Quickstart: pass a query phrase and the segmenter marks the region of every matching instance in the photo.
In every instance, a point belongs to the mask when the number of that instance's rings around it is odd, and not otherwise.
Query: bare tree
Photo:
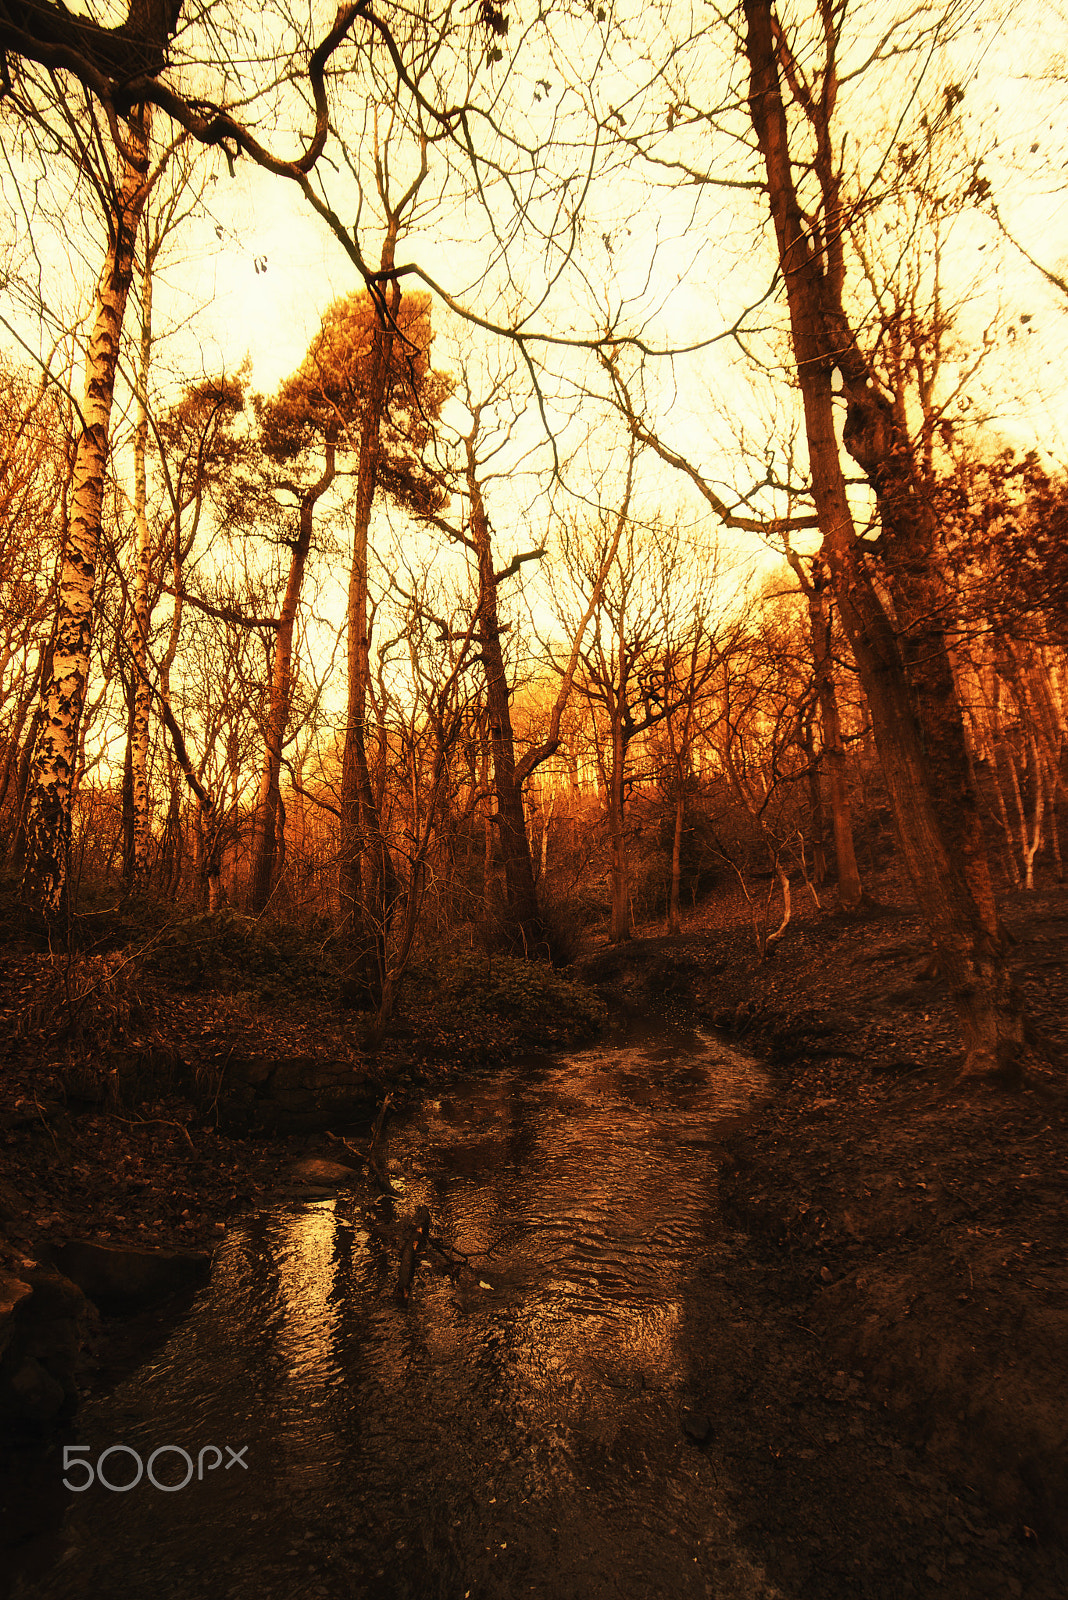
[[[945,631],[945,597],[935,558],[936,522],[917,475],[911,441],[862,348],[845,308],[849,218],[835,138],[840,12],[820,0],[822,60],[801,62],[770,0],[744,0],[745,50],[750,69],[749,108],[759,145],[787,300],[798,382],[804,405],[812,485],[827,567],[866,695],[907,870],[932,934],[937,960],[953,992],[965,1046],[964,1074],[1018,1074],[1025,1047],[1025,1019],[1008,969]],[[839,453],[832,381],[838,373],[846,401],[844,447],[866,476],[878,506],[879,537],[863,542],[857,534]],[[806,213],[798,192],[799,159],[787,111],[787,99],[811,141],[818,214]]]
[[[67,516],[67,494],[73,455],[72,419],[46,380],[36,381],[14,369],[0,370],[0,430],[4,439],[0,460],[0,764],[0,815],[5,816],[6,852],[17,867],[21,850],[23,806],[38,718],[40,681],[48,669],[51,623],[54,617],[58,562]]]
[[[721,663],[713,712],[702,729],[725,787],[726,809],[735,813],[728,840],[720,817],[719,851],[735,873],[748,904],[757,947],[762,961],[785,933],[792,917],[791,867],[798,867],[819,907],[818,895],[808,873],[803,808],[799,798],[805,778],[813,773],[811,748],[805,737],[806,712],[816,696],[800,618],[794,609],[793,596],[773,589],[747,624],[739,627]],[[781,920],[772,925],[776,887],[781,891]],[[769,887],[763,895],[755,882],[760,871],[767,875]]]
[[[681,933],[680,902],[683,842],[687,818],[687,803],[695,797],[698,788],[695,759],[701,739],[708,739],[721,713],[712,700],[718,664],[730,654],[731,646],[725,638],[716,641],[700,604],[695,604],[688,627],[669,642],[664,659],[664,698],[671,708],[663,720],[663,741],[668,752],[661,781],[673,806],[671,869],[666,924],[670,935]]]
[[[682,707],[694,688],[686,672],[679,674],[679,662],[692,655],[696,686],[706,682],[716,658],[697,590],[715,576],[715,554],[706,553],[707,568],[699,574],[695,563],[687,562],[679,528],[603,512],[597,523],[573,523],[561,533],[561,579],[553,579],[554,598],[564,612],[595,599],[592,635],[582,641],[578,687],[591,711],[595,755],[605,789],[610,852],[611,909],[610,936],[614,943],[631,937],[631,916],[628,871],[627,805],[630,790],[629,759],[634,743]]]

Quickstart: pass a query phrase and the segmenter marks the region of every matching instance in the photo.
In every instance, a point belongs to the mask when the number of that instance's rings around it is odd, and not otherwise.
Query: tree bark
[[[830,613],[824,575],[820,566],[813,573],[811,588],[807,595],[817,694],[820,708],[824,761],[828,784],[840,903],[843,909],[854,912],[861,904],[863,893],[855,851],[839,710],[833,672]]]
[[[301,497],[297,538],[291,544],[291,558],[285,593],[280,611],[272,656],[272,674],[262,773],[255,817],[249,896],[249,911],[256,916],[264,910],[275,887],[281,804],[280,780],[282,753],[292,700],[292,656],[295,625],[305,569],[311,545],[315,505],[330,487],[336,474],[336,440],[331,437],[326,440],[324,473]]]
[[[130,160],[123,158],[121,178],[108,220],[109,241],[99,286],[86,366],[86,387],[72,483],[70,522],[61,565],[57,626],[48,677],[42,686],[43,716],[35,750],[29,785],[22,895],[25,903],[48,916],[60,915],[66,903],[71,827],[71,804],[93,636],[95,585],[113,399],[120,338],[133,271],[136,234],[151,180],[146,174],[149,112],[143,107],[130,113],[128,131]]]
[[[340,883],[342,926],[354,948],[361,973],[377,1003],[385,971],[385,947],[390,908],[396,892],[395,874],[387,842],[382,833],[372,786],[366,744],[366,719],[370,680],[370,630],[368,580],[369,530],[379,471],[382,426],[394,336],[391,324],[395,322],[401,294],[397,279],[390,284],[389,322],[380,319],[376,329],[371,375],[361,417],[353,544],[347,607],[347,710],[342,766],[340,846]],[[393,269],[399,222],[396,214],[390,217],[381,257],[381,272],[386,275]]]
[[[128,644],[131,658],[130,698],[124,795],[123,881],[128,891],[145,884],[149,867],[151,840],[151,817],[148,779],[149,727],[152,688],[148,675],[148,633],[151,615],[151,544],[147,514],[148,379],[151,360],[153,268],[151,243],[146,229],[141,302],[142,319],[138,374],[137,410],[134,437],[134,472],[135,556]]]
[[[529,956],[539,952],[545,938],[537,902],[533,865],[523,804],[522,780],[517,774],[514,738],[510,712],[511,693],[501,647],[498,596],[490,529],[478,478],[475,448],[480,410],[474,407],[474,428],[465,440],[466,462],[465,475],[470,508],[470,533],[478,564],[478,603],[477,630],[485,679],[496,806],[495,820],[504,876],[508,942],[515,952]]]
[[[802,394],[814,497],[831,581],[864,688],[906,868],[932,937],[938,964],[953,993],[965,1050],[963,1074],[1018,1076],[1026,1031],[1021,1005],[1007,968],[959,705],[941,622],[941,598],[933,553],[934,520],[917,489],[909,442],[889,401],[878,391],[843,311],[844,222],[829,135],[835,88],[832,42],[819,103],[806,105],[816,139],[814,165],[824,193],[822,233],[802,213],[795,188],[770,0],[744,0],[752,120],[760,145],[788,304],[798,380]],[[838,369],[848,403],[844,446],[869,477],[881,518],[880,573],[897,613],[893,618],[881,600],[854,529],[834,423],[832,375]]]

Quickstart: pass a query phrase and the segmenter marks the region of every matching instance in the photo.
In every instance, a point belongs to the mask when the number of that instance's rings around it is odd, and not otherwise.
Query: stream
[[[152,1353],[113,1390],[84,1401],[68,1442],[69,1482],[95,1481],[83,1492],[58,1489],[66,1504],[47,1558],[15,1578],[13,1596],[206,1597],[408,1600],[571,1600],[773,1596],[777,1592],[732,1533],[722,1462],[687,1435],[701,1428],[701,1395],[718,1261],[728,1262],[732,1242],[717,1213],[716,1164],[726,1129],[767,1091],[755,1062],[710,1036],[661,1022],[627,1027],[582,1052],[520,1059],[504,1070],[462,1081],[386,1127],[398,1214],[429,1207],[432,1233],[469,1263],[451,1276],[419,1268],[407,1304],[397,1292],[397,1254],[372,1232],[370,1198],[362,1188],[332,1197],[281,1200],[230,1225],[207,1285]]]

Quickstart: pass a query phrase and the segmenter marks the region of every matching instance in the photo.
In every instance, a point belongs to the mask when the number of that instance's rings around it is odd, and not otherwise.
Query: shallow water
[[[433,1234],[467,1256],[471,1269],[454,1278],[420,1269],[407,1305],[397,1295],[397,1254],[370,1233],[365,1194],[276,1205],[231,1227],[208,1284],[164,1343],[114,1391],[82,1405],[73,1441],[94,1469],[106,1448],[125,1445],[102,1462],[108,1486],[70,1494],[50,1566],[15,1580],[15,1596],[344,1597],[421,1600],[534,1595],[547,1600],[771,1595],[774,1591],[725,1536],[716,1461],[692,1448],[683,1431],[696,1358],[707,1362],[704,1264],[723,1247],[714,1171],[724,1129],[766,1090],[756,1063],[706,1035],[658,1024],[564,1057],[528,1058],[497,1074],[460,1084],[388,1130],[399,1214],[428,1204]],[[173,1446],[186,1450],[192,1479],[180,1490],[128,1483],[156,1449]],[[151,1473],[166,1486],[186,1476],[185,1458],[173,1450],[156,1457]]]

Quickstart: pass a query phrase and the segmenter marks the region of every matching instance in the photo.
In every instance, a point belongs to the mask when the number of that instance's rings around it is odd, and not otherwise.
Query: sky
[[[157,275],[156,329],[178,328],[158,349],[157,377],[235,369],[248,355],[255,388],[268,393],[298,365],[329,301],[360,286],[354,266],[294,186],[240,160],[232,177],[219,159],[201,158],[210,175],[200,206]],[[627,302],[630,320],[666,346],[708,337],[730,323],[743,299],[758,300],[770,283],[770,254],[752,238],[753,196],[689,189],[651,189],[634,162],[603,182],[597,170],[582,209],[579,259],[586,276],[562,283],[537,322],[590,332],[602,307]],[[1068,184],[1064,184],[1063,76],[1050,52],[1049,7],[1037,0],[999,11],[994,3],[976,7],[982,24],[965,33],[938,71],[966,82],[963,125],[984,159],[1004,222],[1037,257],[1063,273],[1068,256]],[[1059,459],[1068,459],[1068,412],[1063,375],[1068,354],[1068,304],[1002,239],[988,219],[977,217],[959,228],[949,271],[965,340],[977,345],[1000,317],[995,346],[970,386],[989,433],[1022,445],[1038,439]],[[729,343],[656,365],[648,392],[674,447],[701,461],[722,484],[731,480],[732,431],[743,421],[756,449],[768,407],[766,388],[740,372],[737,347]],[[32,218],[38,262],[26,256],[26,219],[17,212],[18,168],[3,177],[9,249],[37,271],[62,322],[91,280],[92,245],[82,244],[67,219]],[[484,268],[488,240],[484,216],[439,192],[401,255],[422,261],[451,290],[468,286]],[[552,118],[565,137],[579,128],[583,62],[566,62],[530,34],[514,80],[528,137],[544,134]],[[666,153],[701,158],[703,132],[669,151],[663,130],[643,108],[640,75],[625,76],[619,47],[591,95],[600,109],[626,106],[628,131],[646,125]],[[549,256],[526,244],[512,255],[520,296],[543,276]],[[323,178],[343,218],[355,214],[355,198],[329,150]],[[479,335],[453,327],[440,312],[437,357],[477,346]],[[696,74],[694,99],[718,89],[706,46],[687,65]],[[10,322],[33,344],[32,312],[5,305]],[[373,259],[378,248],[373,230],[361,229],[365,252]],[[665,491],[692,505],[675,480],[665,480]],[[560,159],[582,175],[582,151]],[[669,13],[677,21],[687,9],[674,0]]]

